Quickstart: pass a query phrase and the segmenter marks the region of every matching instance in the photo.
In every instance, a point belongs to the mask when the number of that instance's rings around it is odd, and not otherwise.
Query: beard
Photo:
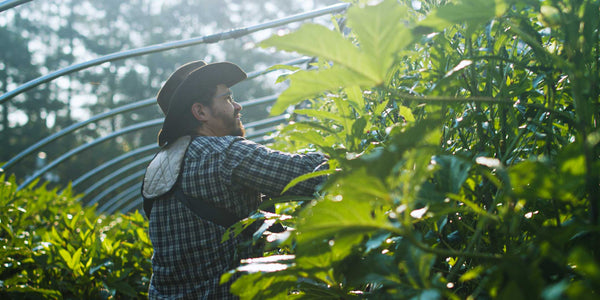
[[[241,126],[236,127],[233,132],[232,135],[235,136],[245,137],[246,133],[245,128],[240,124]]]
[[[235,119],[234,117],[234,121],[232,133],[231,135],[236,136],[245,137],[246,133],[245,129],[240,119],[237,118],[237,115]]]

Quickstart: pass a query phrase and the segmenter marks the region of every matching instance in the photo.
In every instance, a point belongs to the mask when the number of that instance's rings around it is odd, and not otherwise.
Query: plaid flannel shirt
[[[182,189],[185,194],[211,203],[215,206],[227,209],[241,219],[256,210],[261,200],[261,193],[270,196],[278,196],[286,185],[293,179],[300,175],[312,172],[325,165],[326,159],[323,155],[316,153],[304,155],[279,152],[240,137],[210,137],[200,136],[193,139],[189,146],[185,156],[180,180]],[[173,192],[160,197],[154,202],[149,223],[149,233],[154,249],[152,260],[153,273],[149,290],[149,299],[235,299],[229,292],[229,284],[219,285],[221,275],[237,266],[239,262],[248,252],[239,252],[238,248],[244,241],[242,235],[221,243],[225,228],[198,217],[173,196]],[[312,195],[323,177],[303,181],[285,193],[289,195]]]

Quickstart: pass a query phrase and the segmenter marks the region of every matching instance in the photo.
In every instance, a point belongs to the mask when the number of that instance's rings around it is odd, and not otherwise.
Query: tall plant
[[[271,37],[262,45],[319,57],[315,70],[298,71],[288,77],[290,85],[271,110],[275,115],[296,104],[296,121],[284,128],[275,146],[285,150],[318,149],[331,156],[329,177],[318,198],[300,204],[280,198],[280,220],[295,230],[290,233],[267,236],[270,247],[264,258],[249,259],[238,270],[246,273],[233,283],[232,290],[244,298],[296,296],[307,298],[484,298],[595,298],[600,291],[598,204],[598,142],[599,66],[600,59],[598,1],[541,1],[465,0],[446,3],[389,0],[373,6],[356,3],[344,17],[346,28],[331,30],[319,25],[306,25],[290,35]]]

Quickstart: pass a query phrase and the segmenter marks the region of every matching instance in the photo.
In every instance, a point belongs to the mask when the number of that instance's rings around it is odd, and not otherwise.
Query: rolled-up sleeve
[[[242,186],[246,188],[255,190],[269,196],[279,196],[284,188],[294,179],[302,175],[328,168],[326,157],[320,153],[298,154],[291,154],[273,150],[259,144],[243,139],[232,142],[226,151],[223,163],[224,169],[231,170],[231,174],[222,174],[230,179],[232,186]],[[314,194],[316,186],[324,181],[324,176],[319,176],[300,182],[286,192],[285,195],[302,195],[309,196]]]

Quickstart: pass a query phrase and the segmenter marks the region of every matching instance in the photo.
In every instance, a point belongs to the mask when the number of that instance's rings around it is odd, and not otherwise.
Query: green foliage
[[[329,178],[316,199],[294,205],[290,199],[276,199],[283,223],[295,230],[283,235],[266,233],[267,251],[264,258],[249,259],[237,270],[243,275],[233,283],[232,291],[245,299],[292,297],[314,299],[328,298],[525,299],[594,299],[600,292],[600,225],[597,206],[600,198],[599,101],[600,59],[598,1],[516,1],[502,0],[420,1],[420,8],[410,1],[387,0],[371,7],[360,1],[349,9],[343,19],[350,30],[332,31],[319,25],[306,25],[288,35],[271,37],[261,45],[318,57],[320,61],[313,70],[300,70],[285,78],[291,82],[271,111],[276,114],[296,105],[295,120],[284,128],[273,146],[283,150],[317,149],[330,155]]]
[[[334,63],[332,67],[313,72],[309,71],[299,71],[289,77],[292,83],[289,88],[285,90],[271,110],[271,114],[280,114],[288,106],[323,91],[345,86],[357,86],[368,87],[382,84],[389,75],[397,51],[407,45],[412,39],[410,33],[403,25],[401,18],[407,13],[405,9],[387,0],[381,5],[360,10],[350,9],[348,23],[352,26],[356,26],[358,47],[338,33],[330,30],[323,26],[314,24],[307,24],[293,34],[285,36],[275,36],[263,42],[263,46],[277,46],[280,50],[294,51],[315,56]],[[374,15],[378,15],[377,19],[368,19]]]
[[[152,248],[146,232],[147,223],[140,213],[128,215],[96,216],[95,207],[83,208],[68,188],[59,195],[56,190],[48,190],[43,186],[39,188],[26,188],[16,192],[16,182],[14,177],[6,180],[3,175],[0,179],[0,206],[4,208],[0,213],[0,297],[5,299],[78,299],[141,298],[146,297],[151,271],[151,261]]]

